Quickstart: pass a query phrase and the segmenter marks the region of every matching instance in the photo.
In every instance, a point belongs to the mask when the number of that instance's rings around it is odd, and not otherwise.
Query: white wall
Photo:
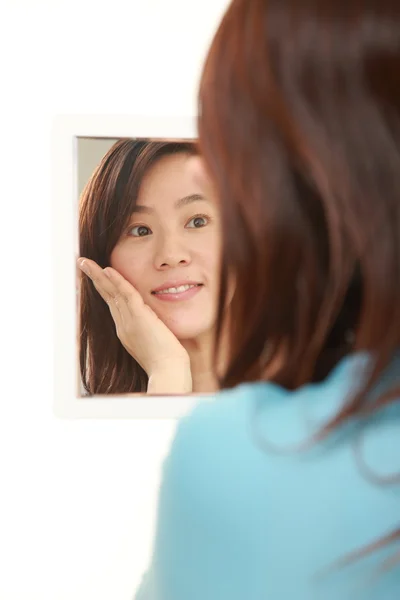
[[[117,139],[87,138],[79,137],[77,143],[77,173],[78,193],[79,197],[94,171],[100,163],[103,158],[112,146],[116,143]]]
[[[109,4],[92,0],[2,0],[0,12],[1,96],[0,134],[1,138],[1,323],[0,462],[0,600],[130,600],[148,561],[151,546],[160,467],[175,427],[172,421],[61,421],[52,416],[52,354],[51,209],[50,136],[53,115],[63,113],[191,115],[196,112],[196,86],[204,53],[228,0],[114,0]]]

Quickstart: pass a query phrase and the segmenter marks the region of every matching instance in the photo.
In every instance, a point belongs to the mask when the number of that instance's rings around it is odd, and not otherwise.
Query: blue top
[[[371,480],[364,469],[370,469],[379,477],[400,473],[400,404],[392,404],[374,417],[372,422],[361,430],[354,420],[326,439],[301,451],[297,448],[337,412],[351,390],[362,381],[369,359],[361,354],[343,360],[323,383],[305,386],[291,393],[270,383],[246,384],[200,401],[192,413],[180,422],[170,454],[165,463],[160,494],[158,522],[152,563],[135,600],[400,600],[400,566],[381,573],[382,563],[400,549],[398,541],[346,566],[333,564],[350,553],[361,549],[398,528],[400,521],[400,484],[382,485]],[[380,389],[399,381],[400,360],[396,360],[382,379]]]

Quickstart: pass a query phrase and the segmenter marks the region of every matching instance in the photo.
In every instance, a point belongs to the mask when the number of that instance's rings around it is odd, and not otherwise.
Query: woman
[[[153,560],[137,600],[394,600],[400,597],[400,356],[400,2],[384,0],[232,0],[209,51],[201,80],[199,130],[203,165],[196,168],[221,204],[223,240],[219,325],[222,314],[228,269],[236,279],[236,290],[232,301],[229,355],[221,386],[228,387],[211,401],[203,402],[179,425],[163,474]]]
[[[220,246],[219,217],[216,204],[201,193],[191,174],[190,161],[196,151],[192,143],[138,141],[123,138],[109,150],[83,192],[80,207],[80,252],[85,259],[83,269],[90,277],[82,280],[80,326],[80,368],[84,388],[91,394],[143,392],[166,393],[212,392],[219,388],[212,367],[214,330],[218,292]],[[124,326],[130,319],[129,310],[140,314],[135,326],[126,332]],[[124,290],[131,291],[134,285],[136,305],[126,301]]]

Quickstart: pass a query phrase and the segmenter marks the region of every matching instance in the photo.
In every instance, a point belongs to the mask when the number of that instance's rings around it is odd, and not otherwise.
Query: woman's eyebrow
[[[209,202],[206,198],[199,194],[191,194],[179,199],[175,203],[175,208],[180,208],[194,202],[198,201],[202,201]],[[142,213],[151,214],[155,211],[153,208],[143,205],[136,205],[133,209],[132,213]]]
[[[204,201],[208,202],[208,201],[205,197],[200,194],[192,194],[190,195],[189,195],[179,199],[175,202],[175,206],[176,208],[180,208],[189,204],[193,202],[200,201]]]
[[[142,205],[135,205],[133,208],[132,213],[142,213],[151,214],[155,211],[150,207],[149,207]]]

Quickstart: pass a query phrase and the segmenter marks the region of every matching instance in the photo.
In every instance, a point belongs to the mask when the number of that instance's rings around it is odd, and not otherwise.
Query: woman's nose
[[[173,268],[179,265],[185,265],[191,263],[190,254],[188,250],[175,234],[167,237],[165,237],[158,249],[155,259],[155,265],[157,269],[164,269]]]

